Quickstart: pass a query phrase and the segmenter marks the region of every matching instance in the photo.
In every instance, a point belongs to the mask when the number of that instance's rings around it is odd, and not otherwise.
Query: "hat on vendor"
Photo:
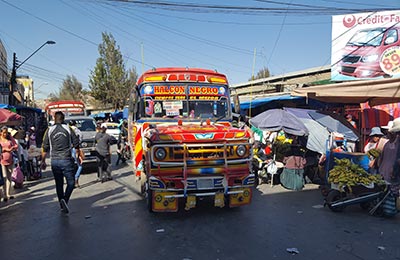
[[[381,128],[386,130],[390,129],[393,125],[393,121],[390,121],[386,124],[388,125],[382,126],[381,127]]]
[[[389,128],[389,132],[393,133],[398,132],[400,132],[400,118],[397,118],[393,120],[393,124],[391,128]]]
[[[372,136],[382,136],[384,135],[381,130],[380,127],[374,127],[371,129],[371,133],[369,134],[370,138]]]
[[[343,134],[336,132],[332,132],[333,139],[338,142],[343,141],[345,140],[343,139],[345,139]]]
[[[7,130],[10,132],[11,136],[13,136],[14,137],[18,132],[16,129],[10,128]]]

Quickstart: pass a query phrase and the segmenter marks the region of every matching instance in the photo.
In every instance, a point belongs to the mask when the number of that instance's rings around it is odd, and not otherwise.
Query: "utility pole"
[[[13,54],[13,65],[11,74],[10,85],[9,104],[10,105],[15,105],[15,101],[14,94],[16,83],[17,85],[16,78],[16,70],[35,54],[42,48],[46,45],[49,44],[53,44],[57,43],[55,41],[51,41],[49,40],[44,43],[37,49],[31,54],[23,61],[17,65],[17,60],[15,51]]]
[[[10,83],[9,103],[9,105],[13,106],[14,104],[14,93],[16,82],[16,54],[14,51],[13,56],[13,63],[11,76]]]

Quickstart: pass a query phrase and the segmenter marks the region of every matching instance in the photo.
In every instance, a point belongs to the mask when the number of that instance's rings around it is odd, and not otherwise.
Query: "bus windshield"
[[[207,85],[167,84],[163,83],[162,85],[150,84],[142,86],[141,91],[140,108],[139,112],[141,118],[152,118],[159,119],[178,118],[191,120],[212,119],[229,119],[231,114],[228,90],[226,86]]]

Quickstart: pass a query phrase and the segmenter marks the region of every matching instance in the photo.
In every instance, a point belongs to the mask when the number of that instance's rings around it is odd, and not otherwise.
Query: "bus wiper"
[[[223,115],[219,117],[214,120],[213,124],[214,124],[221,120],[221,119],[225,118],[225,115]]]

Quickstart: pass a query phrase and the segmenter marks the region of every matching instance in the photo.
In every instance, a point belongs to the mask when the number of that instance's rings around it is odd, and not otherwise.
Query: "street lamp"
[[[49,40],[44,43],[30,55],[23,61],[17,65],[16,53],[14,51],[13,56],[13,65],[12,70],[10,83],[11,87],[11,92],[9,96],[9,103],[10,105],[14,105],[14,91],[16,83],[16,70],[22,66],[25,62],[35,54],[42,48],[46,45],[49,44],[54,44],[57,42]]]

